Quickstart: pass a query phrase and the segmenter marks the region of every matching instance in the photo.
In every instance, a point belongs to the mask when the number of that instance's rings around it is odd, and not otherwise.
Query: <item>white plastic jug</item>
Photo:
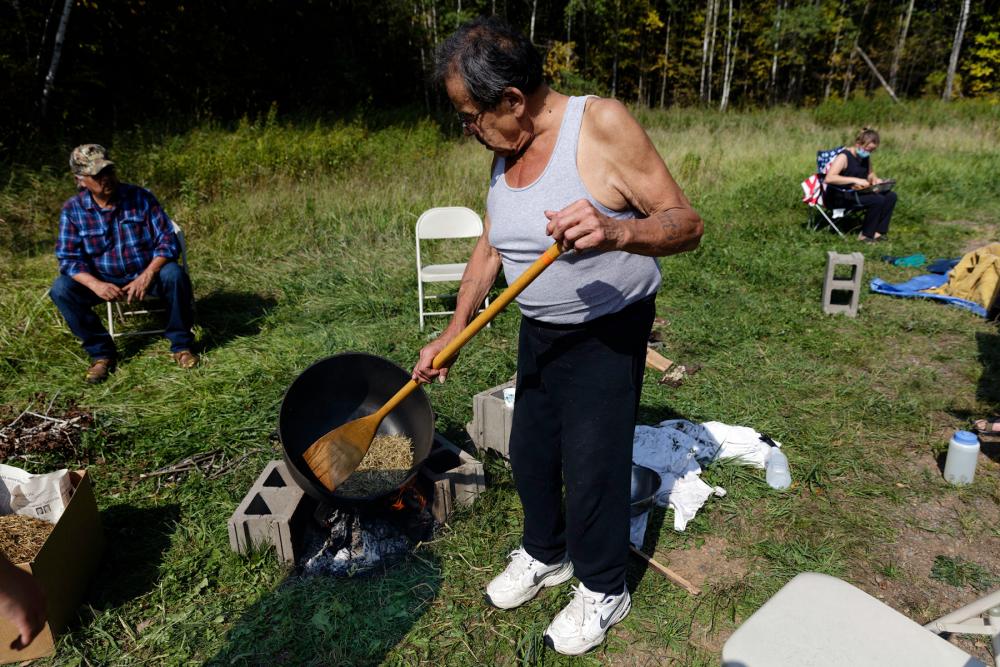
[[[965,485],[973,482],[980,446],[979,441],[975,434],[968,431],[961,430],[954,433],[950,441],[944,471],[944,479],[954,485]]]

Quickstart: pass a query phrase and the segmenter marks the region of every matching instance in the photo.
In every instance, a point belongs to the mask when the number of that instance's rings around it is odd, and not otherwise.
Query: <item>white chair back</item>
[[[178,241],[180,256],[180,263],[185,272],[188,272],[188,264],[186,251],[187,249],[185,237],[183,232],[179,225],[175,221],[171,221],[173,229]]]
[[[467,207],[438,207],[427,210],[419,217],[416,226],[416,233],[417,239],[449,239],[473,237],[481,235],[483,230],[483,224],[479,215]]]
[[[452,206],[431,208],[420,215],[416,224],[416,264],[418,288],[418,314],[421,331],[423,329],[425,318],[430,315],[447,315],[455,312],[451,310],[438,310],[430,313],[425,310],[425,300],[445,298],[449,295],[427,295],[424,291],[424,283],[447,282],[459,282],[465,269],[465,263],[437,264],[424,265],[421,255],[421,240],[459,239],[480,237],[484,230],[483,222],[479,215],[467,207]],[[488,297],[484,305],[490,304]]]

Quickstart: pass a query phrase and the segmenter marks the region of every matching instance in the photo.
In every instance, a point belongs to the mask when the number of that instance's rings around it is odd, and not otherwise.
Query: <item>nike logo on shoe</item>
[[[533,584],[538,585],[552,574],[556,570],[550,570],[545,572],[536,572],[533,576]]]
[[[607,616],[601,616],[599,623],[602,630],[605,630],[608,626],[611,618],[615,615],[622,605],[624,601],[624,595],[622,595],[619,600],[617,605],[611,611]]]

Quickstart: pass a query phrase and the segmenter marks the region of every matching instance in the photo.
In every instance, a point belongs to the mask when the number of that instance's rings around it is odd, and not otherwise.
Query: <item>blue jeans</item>
[[[117,355],[113,340],[93,307],[105,302],[87,287],[64,275],[58,275],[51,288],[49,294],[75,336],[80,339],[84,349],[92,359],[105,358],[114,359]],[[194,336],[191,330],[193,323],[193,293],[188,274],[175,262],[168,262],[160,270],[152,282],[147,294],[162,299],[165,303],[168,318],[164,335],[170,341],[172,352],[193,348]],[[129,283],[130,279],[102,276],[96,277],[121,287]]]

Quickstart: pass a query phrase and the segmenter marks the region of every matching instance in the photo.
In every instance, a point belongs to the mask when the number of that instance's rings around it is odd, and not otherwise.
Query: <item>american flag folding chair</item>
[[[802,182],[803,200],[810,208],[810,216],[809,225],[815,230],[820,230],[822,219],[843,238],[844,234],[835,222],[861,212],[864,207],[838,208],[827,208],[823,198],[826,186],[824,182],[824,178],[831,162],[845,147],[840,147],[817,151],[817,171]]]

